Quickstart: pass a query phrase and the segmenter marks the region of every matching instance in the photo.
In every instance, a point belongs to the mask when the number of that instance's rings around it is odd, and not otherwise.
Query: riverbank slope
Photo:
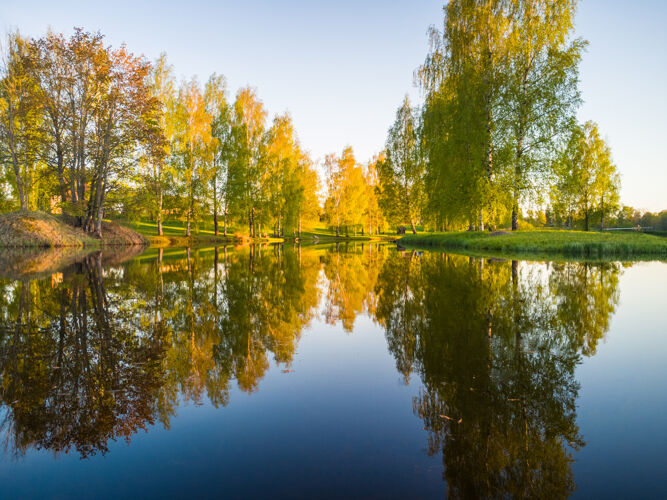
[[[101,239],[86,233],[80,228],[68,224],[63,218],[42,212],[34,211],[21,211],[5,214],[0,214],[0,247],[9,248],[44,248],[75,247],[128,246],[146,246],[149,242],[144,236],[131,229],[112,222],[103,222]]]

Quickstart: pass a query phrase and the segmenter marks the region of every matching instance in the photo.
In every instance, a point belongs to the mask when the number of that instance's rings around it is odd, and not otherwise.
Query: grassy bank
[[[232,226],[228,226],[228,236],[218,235],[216,237],[212,223],[206,222],[191,226],[191,237],[185,237],[185,221],[170,220],[163,223],[163,236],[158,236],[157,223],[148,221],[121,221],[122,224],[145,236],[153,247],[213,245],[236,244],[250,241],[247,235],[241,233]],[[380,237],[376,236],[346,234],[342,233],[337,237],[334,231],[323,227],[317,227],[302,231],[300,241],[304,243],[323,243],[353,241],[366,241],[382,239],[387,236]],[[283,238],[267,237],[251,239],[254,242],[292,242],[297,238],[288,233]]]
[[[41,212],[20,211],[6,214],[0,214],[0,247],[9,248],[58,248],[62,247],[87,248],[95,248],[105,246],[142,246],[148,243],[147,239],[129,228],[114,223],[104,222],[102,226],[102,239],[96,238],[86,233],[82,229],[68,224],[63,218]]]
[[[213,225],[208,223],[192,224],[190,237],[185,236],[186,227],[184,221],[169,221],[162,223],[163,235],[158,235],[157,223],[148,221],[122,221],[121,224],[145,236],[153,247],[166,247],[170,246],[179,247],[210,245],[216,245],[239,244],[250,239],[246,236],[235,232],[233,228],[228,226],[228,232],[227,236],[222,235],[222,225],[219,229],[219,233],[216,237]],[[258,242],[265,242],[282,241],[282,239],[268,238],[254,238]]]
[[[477,254],[486,253],[496,255],[515,256],[553,256],[597,258],[660,258],[667,257],[667,239],[657,236],[633,232],[591,232],[551,230],[547,231],[520,231],[512,233],[502,232],[491,233],[481,232],[424,233],[413,235],[407,235],[399,239],[398,243],[404,246],[419,247],[438,247],[446,249],[463,251]]]

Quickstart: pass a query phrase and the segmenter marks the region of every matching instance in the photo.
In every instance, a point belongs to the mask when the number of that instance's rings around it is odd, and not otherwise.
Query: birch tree
[[[425,196],[424,175],[424,165],[422,161],[418,144],[419,138],[414,113],[406,94],[402,106],[397,110],[395,122],[389,131],[386,147],[386,156],[384,161],[378,163],[378,172],[383,194],[383,205],[390,211],[395,211],[400,219],[395,222],[408,222],[414,235],[416,232],[416,223],[420,218]]]
[[[575,120],[575,112],[580,102],[578,84],[578,66],[585,43],[582,39],[571,40],[577,0],[512,0],[509,5],[511,32],[508,55],[509,61],[508,81],[503,99],[507,109],[506,117],[510,136],[513,170],[510,175],[512,179],[512,201],[511,224],[512,230],[518,229],[519,204],[523,196],[533,194],[539,186],[543,186],[560,137],[564,135]]]
[[[227,191],[232,209],[238,215],[246,215],[250,236],[256,236],[255,217],[260,196],[261,181],[266,113],[262,102],[258,99],[255,89],[248,86],[239,90],[233,108],[232,140],[233,146],[230,153],[232,157],[230,161],[228,174]]]
[[[588,121],[582,126],[574,126],[557,169],[557,178],[553,194],[554,202],[566,205],[568,213],[582,215],[585,230],[589,232],[591,216],[598,210],[601,217],[601,227],[604,227],[604,218],[618,203],[619,178],[616,167],[612,161],[610,148],[600,136],[598,127],[594,122]]]
[[[211,139],[211,116],[207,113],[203,93],[197,80],[194,78],[182,83],[179,93],[179,100],[181,116],[181,139],[182,173],[186,195],[186,236],[191,237],[191,224],[195,211],[196,200],[198,192],[206,182],[206,177],[208,172],[206,160],[207,149]]]

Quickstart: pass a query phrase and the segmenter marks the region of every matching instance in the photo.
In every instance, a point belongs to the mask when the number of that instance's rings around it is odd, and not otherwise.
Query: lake
[[[0,498],[63,497],[109,498],[128,497],[394,498],[577,497],[667,497],[667,263],[526,262],[397,249],[395,245],[351,243],[334,246],[269,246],[149,250],[141,254],[11,254],[2,264],[0,311]]]

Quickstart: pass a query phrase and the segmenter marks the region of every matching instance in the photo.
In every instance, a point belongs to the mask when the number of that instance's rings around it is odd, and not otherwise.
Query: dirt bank
[[[88,234],[82,230],[67,223],[60,217],[40,212],[21,211],[4,214],[0,214],[0,247],[11,248],[23,248],[27,247],[40,248],[80,247],[123,246],[144,246],[149,243],[146,238],[133,230],[114,223],[103,222],[101,239]]]

